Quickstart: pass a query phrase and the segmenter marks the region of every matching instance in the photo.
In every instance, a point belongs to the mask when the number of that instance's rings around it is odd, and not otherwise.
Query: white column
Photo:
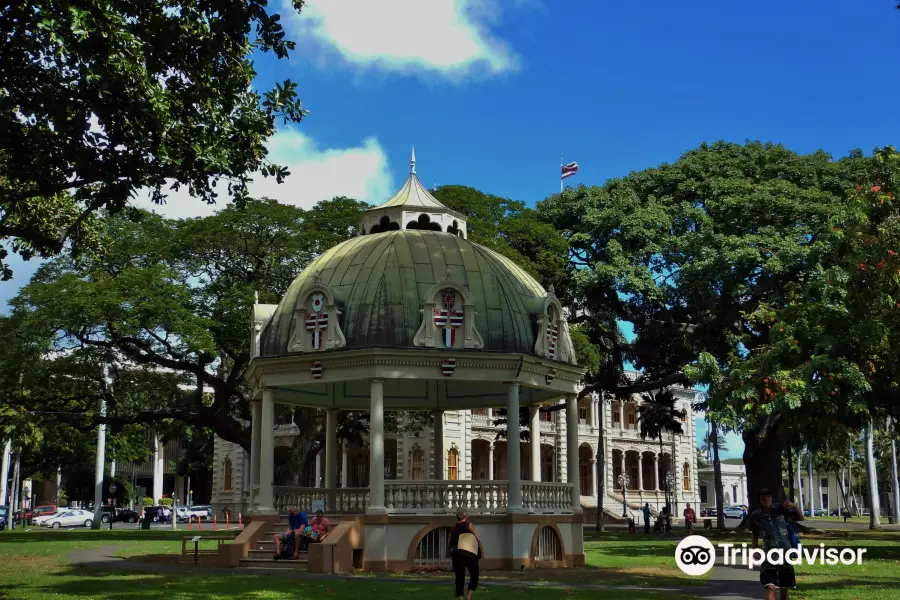
[[[493,481],[494,479],[494,442],[490,440],[489,444],[488,463],[488,480]]]
[[[540,439],[540,419],[539,407],[531,407],[530,432],[531,480],[537,482],[541,481]]]
[[[440,481],[444,479],[444,466],[445,462],[444,445],[444,413],[441,411],[434,411],[433,416],[434,423],[433,430],[434,439],[433,450],[433,472],[432,476],[434,480]]]
[[[250,463],[250,487],[251,491],[250,500],[251,511],[257,497],[255,497],[254,486],[258,486],[260,482],[260,476],[261,430],[261,402],[257,401],[251,401],[251,434]]]
[[[660,486],[659,463],[659,455],[654,454],[653,458],[654,466],[654,473],[655,487],[656,491],[660,491],[661,487]]]
[[[315,475],[314,488],[322,488],[322,452],[318,451],[315,457]]]
[[[160,439],[158,434],[154,433],[153,440],[153,456],[151,468],[153,474],[152,493],[154,502],[158,502],[162,495],[163,489],[162,475],[159,468],[162,457],[162,451]]]
[[[644,490],[643,469],[643,454],[638,454],[638,490]]]
[[[266,388],[263,392],[260,413],[260,455],[259,466],[260,488],[257,515],[268,515],[275,514],[273,482],[274,484],[274,438],[275,412],[274,391]]]
[[[624,399],[619,401],[620,425],[621,430],[626,428],[625,415],[625,403]]]
[[[11,451],[11,439],[7,439],[3,447],[2,462],[2,466],[0,466],[0,506],[8,506],[8,501],[9,491],[7,487],[9,475]]]
[[[102,524],[103,494],[103,486],[105,470],[106,423],[101,423],[98,425],[97,444],[95,462],[95,479],[94,502],[94,511],[92,529],[100,529]],[[106,415],[106,402],[104,398],[101,402],[100,414],[104,419]]]
[[[110,463],[110,475],[113,479],[116,475],[117,469],[116,470],[117,465],[115,460],[111,460]]]
[[[367,513],[385,513],[384,466],[384,406],[383,379],[372,379],[370,385],[370,417],[369,421],[370,439],[370,471],[369,475],[370,487],[370,501]]]
[[[591,474],[592,480],[592,492],[593,498],[597,499],[598,489],[597,470],[596,459],[592,458],[590,461]]]
[[[519,383],[507,383],[507,466],[509,486],[507,508],[508,512],[522,511],[521,463],[520,458],[520,436],[519,413]]]
[[[345,441],[342,445],[341,479],[341,488],[348,488],[348,480],[349,475],[348,470],[348,460],[349,458],[348,445]]]
[[[577,513],[581,511],[579,481],[579,471],[578,420],[578,412],[577,397],[569,394],[566,398],[567,428],[567,460],[568,482],[571,486],[571,504],[573,512]]]
[[[337,421],[338,411],[334,409],[326,411],[326,432],[325,455],[325,488],[331,490],[336,489],[337,469],[337,454],[338,450],[337,439]]]

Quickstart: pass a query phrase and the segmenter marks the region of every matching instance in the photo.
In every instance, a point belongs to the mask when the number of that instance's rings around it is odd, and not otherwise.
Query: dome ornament
[[[336,305],[333,292],[324,282],[318,270],[311,275],[311,284],[300,297],[302,301],[297,303],[294,310],[293,331],[288,348],[289,352],[307,353],[340,348],[346,345],[346,339],[341,329],[339,320],[340,312]]]
[[[570,364],[577,364],[575,354],[568,327],[561,304],[554,294],[554,287],[550,285],[546,295],[532,314],[537,313],[537,333],[535,345],[533,351],[535,355]]]
[[[451,270],[447,269],[444,281],[434,285],[425,296],[426,299],[421,310],[422,322],[413,341],[414,346],[450,349],[481,349],[484,345],[483,339],[475,326],[475,315],[474,304],[467,289],[454,281]]]

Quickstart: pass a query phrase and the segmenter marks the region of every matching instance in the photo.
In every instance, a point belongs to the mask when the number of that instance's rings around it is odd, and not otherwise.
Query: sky
[[[580,163],[580,172],[566,183],[592,185],[677,158],[703,141],[776,141],[801,154],[823,149],[836,156],[897,142],[900,125],[893,106],[900,84],[891,43],[900,28],[900,14],[893,1],[764,0],[748,3],[713,0],[573,1],[526,0],[309,0],[302,14],[293,14],[289,0],[270,0],[297,46],[288,61],[258,56],[255,87],[262,91],[285,79],[295,80],[309,116],[299,125],[281,129],[269,142],[270,158],[293,172],[282,186],[260,177],[250,192],[306,207],[339,194],[375,203],[388,199],[408,174],[410,149],[415,145],[418,174],[426,185],[463,184],[532,204],[559,190],[559,158]],[[161,211],[174,218],[209,214],[215,208],[174,193]],[[0,302],[5,303],[37,268],[13,258],[14,280],[0,284]],[[741,440],[730,435],[728,456],[741,456]],[[139,194],[134,203],[147,206],[147,194]]]

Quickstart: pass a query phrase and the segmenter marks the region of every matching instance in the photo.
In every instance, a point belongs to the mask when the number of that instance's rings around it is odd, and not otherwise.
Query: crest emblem
[[[321,362],[317,361],[312,363],[311,364],[310,369],[313,378],[318,379],[322,378],[323,372],[323,366]]]
[[[558,338],[559,327],[555,320],[552,324],[548,325],[547,332],[547,347],[550,358],[556,358],[556,353]]]
[[[445,289],[440,292],[440,300],[442,308],[438,308],[434,309],[433,316],[435,326],[442,330],[442,340],[446,348],[454,348],[456,330],[463,325],[464,316],[463,312],[454,310],[456,303],[456,291],[451,289]]]
[[[550,369],[547,373],[545,377],[546,382],[548,385],[551,384],[554,379],[555,379],[556,371],[555,369]]]
[[[311,297],[311,311],[315,313],[321,313],[324,309],[324,295],[321,293],[314,293]]]
[[[456,360],[452,358],[443,358],[440,364],[442,375],[446,377],[452,376],[456,367]]]
[[[316,312],[318,313],[308,313],[306,319],[306,329],[312,333],[312,345],[315,350],[320,350],[322,343],[322,335],[324,331],[328,326],[328,317],[327,313]]]

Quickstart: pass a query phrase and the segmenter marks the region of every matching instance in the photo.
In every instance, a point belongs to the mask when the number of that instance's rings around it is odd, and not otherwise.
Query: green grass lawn
[[[222,575],[199,569],[181,573],[123,573],[71,567],[64,558],[72,550],[118,545],[117,555],[128,557],[148,555],[170,555],[180,553],[182,532],[121,530],[89,531],[85,530],[57,531],[0,532],[0,598],[11,600],[89,599],[94,600],[196,600],[278,599],[289,597],[301,600],[325,599],[342,600],[372,600],[410,595],[418,600],[435,600],[449,597],[448,588],[452,585],[447,574],[447,588],[427,581],[387,583],[376,582],[364,577],[351,581],[332,579],[295,580],[261,575]],[[564,590],[549,586],[545,589],[498,587],[487,580],[477,596],[489,600],[546,600],[563,597],[575,599],[609,598],[610,591]],[[683,600],[692,596],[651,592],[647,590],[617,590],[614,596],[625,600],[643,598],[650,600]],[[590,578],[597,583],[609,583],[596,565],[603,564],[608,551],[599,551],[593,562],[598,577]],[[600,546],[616,543],[611,539],[600,542]]]

